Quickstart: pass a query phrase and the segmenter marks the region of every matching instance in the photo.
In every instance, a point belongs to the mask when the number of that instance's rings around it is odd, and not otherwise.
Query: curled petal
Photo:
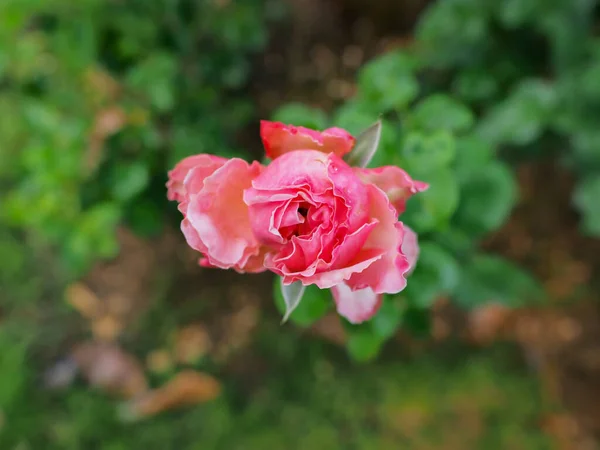
[[[197,168],[195,175],[194,182],[201,185],[195,189],[201,188],[204,179],[211,174],[225,163],[228,159],[208,154],[198,154],[186,158],[180,161],[168,174],[168,180],[166,184],[167,188],[167,198],[172,201],[184,201],[186,196],[186,189],[184,186],[184,181],[191,169]]]
[[[378,226],[374,229],[365,243],[364,249],[385,249],[385,253],[364,270],[359,273],[354,273],[347,283],[354,290],[370,287],[376,293],[398,293],[406,287],[405,274],[409,271],[410,267],[408,260],[401,250],[404,237],[404,227],[402,223],[397,221],[396,212],[383,192],[373,185],[368,185],[371,202],[371,216],[379,220]]]
[[[409,265],[408,273],[412,272],[416,265],[419,253],[418,238],[416,233],[412,229],[405,225],[404,226],[404,233],[403,240],[401,246],[401,253],[403,253],[407,260]]]
[[[343,129],[334,127],[320,132],[306,128],[283,124],[279,122],[261,121],[261,127],[260,132],[266,154],[269,158],[274,159],[286,153],[296,150],[316,150],[325,153],[333,153],[341,157],[351,150],[355,142],[355,138]]]
[[[353,290],[344,282],[332,287],[331,291],[339,314],[344,317],[350,322],[356,324],[363,322],[373,317],[377,313],[382,302],[383,294],[376,294],[372,289],[368,288]]]
[[[251,263],[253,272],[258,270],[256,258],[260,259],[264,254],[251,230],[248,208],[243,199],[243,191],[251,186],[252,180],[262,171],[262,166],[256,162],[250,165],[244,160],[234,158],[229,160],[211,175],[203,180],[202,189],[197,193],[189,193],[189,202],[182,228],[190,246],[204,253],[210,265],[226,269],[233,268],[239,271],[245,271],[247,265]],[[185,187],[194,182],[196,168],[194,168],[186,178]]]
[[[373,184],[385,192],[394,207],[398,213],[404,213],[406,202],[411,196],[428,188],[428,184],[423,182],[414,180],[403,170],[395,166],[385,166],[380,168],[370,169],[354,168],[355,173],[363,182]]]

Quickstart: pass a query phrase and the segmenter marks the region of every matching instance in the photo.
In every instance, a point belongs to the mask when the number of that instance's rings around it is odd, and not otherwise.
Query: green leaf
[[[360,134],[356,139],[355,145],[351,152],[345,157],[346,160],[349,165],[362,168],[367,167],[375,154],[378,148],[381,137],[382,129],[382,123],[380,119],[362,132]]]
[[[371,61],[362,68],[358,77],[359,92],[374,113],[383,113],[389,110],[403,109],[415,99],[419,91],[419,85],[412,71],[416,68],[416,60],[411,56],[399,51],[391,51]]]
[[[272,119],[287,124],[291,124],[297,126],[301,126],[312,129],[321,130],[327,128],[327,116],[322,110],[299,103],[288,103],[278,108],[273,114]]]
[[[164,112],[173,108],[175,101],[175,77],[177,69],[177,65],[173,56],[167,53],[161,53],[155,52],[130,70],[127,76],[127,81],[131,87],[138,90],[147,96],[154,107],[160,112]]]
[[[499,81],[493,72],[491,72],[486,68],[476,68],[474,69],[460,70],[452,84],[452,89],[459,97],[465,101],[472,102],[484,101],[492,98],[497,92],[499,88]]]
[[[523,81],[515,88],[503,102],[496,105],[485,114],[478,126],[477,133],[485,140],[495,145],[502,143],[517,145],[526,145],[538,138],[550,121],[558,100],[554,86],[547,82],[533,79]]]
[[[293,311],[297,308],[301,301],[305,290],[305,286],[299,281],[294,282],[288,285],[283,285],[283,278],[280,278],[280,288],[281,294],[283,298],[285,306],[285,310],[283,320],[282,318],[282,323],[285,323],[289,318]]]
[[[458,178],[462,180],[463,178],[468,177],[474,172],[480,171],[484,167],[491,161],[494,156],[494,148],[482,139],[475,135],[469,135],[456,139],[456,156],[454,166]]]
[[[406,136],[403,142],[401,153],[403,159],[406,163],[411,174],[424,176],[428,172],[444,167],[448,167],[455,157],[456,151],[455,141],[452,135],[448,131],[439,130],[428,135],[414,132],[409,132]]]
[[[591,176],[578,182],[573,195],[573,202],[582,215],[582,227],[585,233],[594,236],[600,236],[600,177],[596,176]]]
[[[137,200],[127,207],[126,213],[126,217],[128,224],[133,231],[140,236],[145,237],[151,237],[159,235],[163,228],[163,212],[156,202],[149,198],[146,198]]]
[[[402,317],[402,328],[409,332],[414,338],[428,338],[431,333],[431,318],[429,309],[425,309],[411,306],[412,307],[407,308]]]
[[[363,99],[352,99],[339,107],[333,115],[332,123],[346,130],[355,136],[359,134],[369,126],[372,124],[374,113],[369,110]],[[379,114],[377,111],[375,114]]]
[[[132,199],[143,191],[147,187],[150,178],[149,169],[143,160],[129,164],[116,164],[111,175],[111,192],[114,198],[121,202],[126,202]]]
[[[442,229],[448,224],[449,220],[454,213],[458,205],[460,196],[459,191],[459,185],[454,173],[448,169],[442,169],[420,179],[430,184],[429,189],[410,199],[407,203],[407,208],[403,216],[404,221],[414,227],[417,232],[426,232],[435,229]]]
[[[302,327],[307,327],[311,325],[326,314],[333,307],[333,302],[329,290],[326,289],[322,290],[313,284],[305,287],[301,302],[297,306],[289,315],[289,320],[295,324]],[[274,296],[276,305],[278,309],[282,314],[286,314],[286,303],[280,285],[280,281],[276,279],[274,286]]]
[[[460,282],[455,292],[455,301],[461,306],[468,309],[483,304],[494,302],[501,303],[510,307],[519,307],[542,298],[543,290],[534,278],[517,266],[502,258],[490,255],[476,255],[464,268]]]
[[[412,120],[421,128],[428,131],[446,130],[452,132],[460,132],[468,130],[474,124],[474,117],[470,110],[464,105],[452,98],[442,94],[434,94],[424,99],[417,104],[412,115]]]
[[[384,339],[373,332],[369,327],[363,326],[353,328],[348,339],[347,345],[347,349],[351,357],[358,362],[366,362],[374,359],[380,352]]]
[[[455,219],[458,226],[469,232],[479,235],[498,229],[508,218],[517,200],[518,195],[516,182],[512,170],[505,164],[494,160],[478,172],[472,172],[462,180],[461,193],[461,201]]]
[[[460,267],[456,259],[441,247],[433,242],[425,242],[421,244],[419,258],[414,273],[409,277],[407,286],[404,293],[410,300],[411,304],[421,308],[426,308],[431,307],[433,303],[439,296],[450,294],[455,290],[460,278]]]
[[[369,320],[368,324],[376,335],[383,339],[387,339],[394,335],[400,325],[404,308],[400,306],[400,299],[396,296],[385,295],[381,306],[376,315]]]

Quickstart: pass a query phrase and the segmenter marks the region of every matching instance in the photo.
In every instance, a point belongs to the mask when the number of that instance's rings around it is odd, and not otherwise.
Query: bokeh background
[[[391,449],[597,449],[600,432],[600,51],[600,2],[593,0],[26,0],[0,1],[0,450]],[[180,214],[165,198],[166,173],[181,157],[204,152],[253,160],[262,158],[258,120],[268,118],[320,129],[336,125],[357,133],[381,116],[385,131],[374,165],[398,164],[433,187],[410,201],[402,220],[419,232],[423,254],[405,292],[387,297],[381,312],[369,323],[354,327],[336,317],[327,293],[312,290],[286,325],[281,325],[281,303],[269,274],[245,275],[200,268],[178,229]]]

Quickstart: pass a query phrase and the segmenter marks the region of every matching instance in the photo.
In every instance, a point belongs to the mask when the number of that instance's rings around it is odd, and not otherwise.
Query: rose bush
[[[204,154],[183,159],[170,173],[167,185],[169,199],[178,201],[183,217],[181,227],[189,246],[203,254],[200,265],[247,272],[272,271],[281,277],[284,286],[297,282],[305,286],[315,285],[322,289],[331,288],[338,312],[352,323],[358,323],[373,317],[381,304],[383,294],[400,292],[406,285],[406,276],[415,265],[418,253],[417,236],[397,218],[404,209],[406,201],[410,196],[427,188],[427,184],[414,180],[400,168],[391,166],[371,169],[350,166],[341,158],[353,149],[355,138],[340,128],[331,128],[321,132],[264,120],[261,125],[261,135],[267,156],[273,159],[266,167],[256,162],[250,164],[239,158],[227,159]]]

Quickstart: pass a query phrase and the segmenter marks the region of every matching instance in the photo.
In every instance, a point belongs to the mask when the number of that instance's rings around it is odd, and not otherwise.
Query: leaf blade
[[[286,310],[283,318],[281,324],[285,323],[289,318],[292,313],[300,303],[303,296],[305,290],[305,286],[299,281],[294,282],[288,285],[283,285],[283,278],[280,278],[280,284],[282,295],[284,299]]]
[[[363,168],[367,166],[372,159],[376,152],[381,138],[382,128],[382,120],[380,119],[366,129],[357,137],[355,145],[352,151],[347,156],[346,162],[351,166],[359,167]]]

